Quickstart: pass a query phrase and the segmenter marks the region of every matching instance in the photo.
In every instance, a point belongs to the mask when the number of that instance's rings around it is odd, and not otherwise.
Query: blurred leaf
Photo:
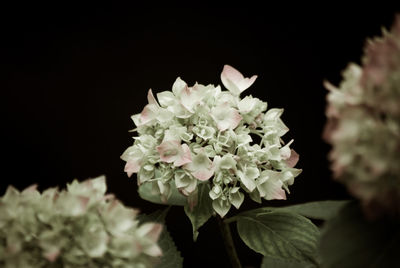
[[[178,268],[183,267],[183,259],[174,242],[172,238],[165,225],[165,219],[170,208],[170,207],[163,210],[158,210],[148,215],[145,215],[140,218],[141,221],[144,222],[150,221],[164,224],[163,230],[158,241],[158,245],[161,247],[163,254],[160,261],[156,267],[161,268]]]
[[[315,266],[316,260],[316,246],[319,234],[318,228],[308,219],[300,215],[283,211],[277,211],[259,215],[255,214],[249,214],[239,217],[237,223],[238,233],[245,244],[255,251],[262,254],[268,258],[276,259],[275,262],[280,262],[292,265],[294,263],[305,263]]]
[[[375,221],[370,221],[366,220],[361,209],[357,203],[353,202],[348,204],[339,212],[338,216],[329,221],[327,221],[321,233],[321,238],[319,247],[319,251],[322,261],[323,267],[398,267],[398,256],[400,245],[400,225],[398,221],[387,219],[383,219]]]
[[[292,261],[285,259],[279,259],[268,256],[267,257],[263,257],[262,261],[261,268],[272,268],[270,267],[277,268],[313,268],[317,267],[316,264],[310,262]]]
[[[199,233],[198,230],[202,225],[206,223],[213,213],[212,201],[210,197],[209,198],[210,187],[208,183],[198,184],[198,201],[196,205],[191,209],[188,203],[184,208],[186,214],[190,220],[192,224],[193,230],[193,240],[196,241]]]
[[[300,204],[293,205],[282,207],[265,207],[259,208],[252,210],[246,211],[238,215],[246,215],[251,214],[260,215],[274,211],[284,211],[289,212],[296,213],[308,218],[315,219],[323,220],[327,220],[337,214],[340,209],[350,201],[346,200],[341,200],[339,201],[330,200],[326,201],[317,201]]]
[[[178,191],[174,183],[171,183],[171,194],[168,199],[166,203],[161,200],[161,195],[159,194],[153,194],[152,187],[152,183],[143,183],[138,189],[139,196],[143,199],[157,204],[167,205],[184,206],[187,202],[187,198]]]
[[[150,221],[164,224],[165,222],[166,217],[171,207],[170,206],[162,210],[155,210],[157,211],[150,213],[152,214],[145,215],[147,214],[141,214],[137,216],[137,217],[141,223],[146,222],[150,222]]]

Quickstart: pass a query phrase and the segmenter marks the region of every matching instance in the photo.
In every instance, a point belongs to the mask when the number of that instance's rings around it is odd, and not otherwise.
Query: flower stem
[[[215,217],[217,218],[218,223],[224,242],[226,251],[227,251],[231,264],[233,268],[240,268],[242,267],[235,248],[230,228],[229,223],[224,222],[219,216]]]
[[[237,221],[239,217],[238,216],[235,216],[228,218],[224,220],[223,219],[224,223],[229,224],[229,223]]]

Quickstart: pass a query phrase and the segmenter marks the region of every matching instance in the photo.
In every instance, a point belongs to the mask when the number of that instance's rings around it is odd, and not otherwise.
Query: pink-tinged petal
[[[157,106],[159,106],[159,105],[156,100],[153,94],[151,89],[149,89],[147,97],[148,101],[149,104],[153,104]]]
[[[158,239],[162,231],[162,225],[157,223],[144,223],[139,227],[138,232],[140,235],[141,236],[149,238],[151,241],[156,242]]]
[[[153,224],[153,228],[150,231],[147,236],[149,238],[154,242],[157,242],[161,233],[163,229],[162,225],[160,224]]]
[[[237,110],[228,106],[229,105],[225,103],[221,105],[212,109],[211,112],[211,116],[217,124],[217,128],[221,131],[223,131],[227,129],[235,129],[238,125],[242,119],[242,117]]]
[[[214,172],[214,169],[203,169],[192,172],[192,175],[199,180],[204,181],[208,180],[209,179],[213,176]]]
[[[223,70],[221,74],[222,81],[224,82],[224,80],[229,80],[235,83],[239,83],[240,81],[244,79],[244,76],[236,69],[229,65],[224,65]]]
[[[277,200],[286,200],[286,195],[285,191],[281,188],[277,189],[275,189],[271,195],[271,198]]]
[[[162,256],[162,252],[160,248],[157,244],[152,244],[154,245],[149,246],[151,247],[145,248],[143,252],[147,254],[148,255],[155,257]]]
[[[162,142],[159,146],[156,147],[156,148],[160,156],[160,159],[165,162],[170,163],[171,163],[177,160],[177,157],[179,153],[180,146],[180,142],[176,140],[170,140]]]
[[[137,173],[140,169],[140,165],[138,161],[134,159],[130,159],[132,160],[128,160],[125,166],[124,171],[127,173],[128,177],[131,177],[133,173]]]
[[[237,110],[232,108],[231,111],[231,115],[229,119],[230,123],[230,128],[235,129],[238,125],[242,119],[242,117]]]
[[[50,252],[45,253],[44,255],[45,259],[46,259],[51,262],[53,262],[57,259],[60,254],[60,250],[58,249],[55,250]]]
[[[279,177],[281,176],[280,172],[267,170],[261,174],[260,180],[260,184],[256,186],[260,194],[260,196],[267,200],[273,200],[275,199],[282,200],[286,199],[286,194],[284,190],[282,188],[283,184]]]
[[[189,148],[187,144],[182,144],[181,149],[182,149],[182,153],[180,157],[175,161],[174,160],[174,165],[178,167],[186,164],[192,162],[191,153]]]
[[[35,192],[37,192],[37,189],[38,185],[36,184],[34,184],[24,189],[22,193]]]
[[[173,94],[177,97],[178,97],[182,94],[181,93],[187,86],[186,82],[184,82],[179,76],[174,83],[172,89]]]
[[[174,163],[175,166],[181,166],[186,164],[192,162],[190,149],[189,148],[186,144],[181,145],[179,140],[168,140],[164,141],[158,146],[156,148],[160,156],[161,161],[163,161],[169,163]]]
[[[199,86],[197,83],[192,87],[185,87],[183,91],[181,93],[180,99],[181,103],[185,108],[187,110],[192,113],[195,111],[193,110],[197,104],[199,104],[205,95],[204,92],[204,88],[202,88],[200,84]]]
[[[203,148],[198,154],[193,157],[192,162],[189,163],[184,166],[184,168],[190,171],[193,176],[199,180],[204,181],[209,179],[213,176],[215,168],[212,161],[209,159],[204,150]]]
[[[225,64],[222,72],[221,75],[221,80],[225,87],[231,92],[236,95],[238,95],[253,84],[258,76],[255,75],[250,78],[244,78],[244,76],[237,70],[231,66]]]
[[[140,121],[141,125],[145,124],[156,118],[157,116],[156,106],[153,104],[150,104],[146,105],[140,114]]]
[[[195,95],[192,91],[192,88],[186,87],[185,87],[183,91],[181,93],[181,103],[188,111],[193,112],[193,107],[195,103],[196,99],[195,100]]]
[[[87,208],[90,200],[91,199],[85,196],[80,196],[78,197],[79,199],[80,207],[82,211],[86,211]]]
[[[291,148],[291,153],[289,158],[286,161],[287,165],[292,168],[293,167],[296,165],[299,160],[299,154],[295,151],[292,149]]]

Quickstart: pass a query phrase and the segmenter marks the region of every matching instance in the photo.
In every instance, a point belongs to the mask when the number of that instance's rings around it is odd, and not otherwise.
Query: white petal
[[[212,205],[215,211],[219,214],[221,218],[225,216],[228,212],[231,206],[232,205],[228,202],[230,201],[219,199],[215,199],[217,200],[213,200]]]
[[[144,249],[143,252],[150,256],[157,257],[157,256],[161,256],[162,254],[161,248],[156,244],[154,244],[149,247]]]
[[[174,95],[171,91],[164,91],[159,93],[158,92],[157,97],[159,102],[162,107],[167,107],[171,106],[175,104],[177,100]]]
[[[174,165],[178,167],[186,164],[192,162],[191,153],[191,152],[187,144],[182,144],[181,149],[182,147],[182,153],[180,154],[178,159],[174,161]]]
[[[154,105],[159,106],[153,94],[151,89],[149,89],[147,97],[148,101],[149,104],[153,104]]]
[[[256,187],[255,181],[252,179],[247,177],[242,171],[238,170],[237,172],[237,176],[238,174],[240,180],[251,193]]]
[[[294,140],[293,139],[283,147],[280,150],[280,152],[282,159],[286,160],[287,158],[288,160],[291,155],[291,150],[289,146],[293,143]]]
[[[221,74],[221,80],[223,84],[229,91],[235,95],[238,95],[253,84],[257,77],[256,75],[252,76],[249,80],[249,78],[244,78],[244,76],[237,70],[231,66],[227,65],[225,65]]]
[[[265,115],[264,118],[265,121],[276,121],[282,114],[284,110],[283,109],[273,108],[269,110],[268,110]]]
[[[179,76],[174,83],[172,89],[172,91],[176,97],[178,97],[180,96],[182,91],[187,87],[187,85]]]

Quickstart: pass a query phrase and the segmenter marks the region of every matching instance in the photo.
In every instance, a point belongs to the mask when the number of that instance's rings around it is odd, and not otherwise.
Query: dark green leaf
[[[399,262],[400,236],[400,227],[399,222],[387,219],[382,219],[378,221],[369,221],[365,219],[362,211],[358,204],[354,202],[347,205],[339,212],[338,216],[326,222],[321,234],[319,250],[324,267],[339,267],[343,268],[350,267],[397,267]]]
[[[180,253],[177,249],[175,244],[165,225],[163,225],[163,230],[160,236],[158,243],[162,250],[163,254],[160,261],[156,267],[161,268],[173,268],[177,267],[178,268],[183,267],[183,259],[180,254]],[[165,219],[170,207],[163,210],[158,210],[148,215],[143,215],[140,219],[141,222],[146,222],[150,221],[165,224]]]
[[[176,187],[174,182],[171,182],[171,194],[168,199],[167,202],[162,202],[160,194],[153,194],[152,191],[152,183],[143,183],[138,189],[139,196],[143,199],[149,201],[153,203],[167,205],[184,206],[187,202],[187,198],[178,191]]]
[[[176,268],[183,267],[183,259],[180,254],[180,253],[177,249],[175,244],[171,236],[164,226],[164,228],[165,228],[160,236],[159,242],[158,242],[160,247],[161,247],[163,254],[160,262],[157,266],[157,267],[162,268]]]
[[[243,215],[252,214],[261,215],[265,213],[269,213],[272,211],[285,211],[299,214],[308,218],[315,219],[323,220],[327,220],[337,214],[342,207],[350,201],[345,200],[341,201],[327,200],[329,201],[317,201],[300,204],[293,205],[282,207],[264,207],[244,212],[239,215]]]
[[[267,257],[271,257],[283,262],[308,263],[312,264],[316,262],[316,245],[319,234],[318,228],[308,219],[300,215],[283,211],[277,211],[259,215],[255,214],[249,214],[239,217],[237,223],[237,228],[240,236],[247,246],[257,252],[262,254]]]
[[[285,259],[279,259],[268,256],[269,257],[263,257],[261,268],[315,268],[316,266],[314,263],[297,261],[292,261]]]
[[[210,187],[208,183],[198,184],[198,201],[196,205],[192,208],[187,204],[184,208],[186,214],[190,220],[192,224],[193,230],[193,238],[195,242],[198,235],[198,230],[202,225],[206,223],[213,213],[212,201],[209,195]]]
[[[170,209],[170,206],[162,210],[158,210],[147,215],[146,214],[142,214],[138,216],[139,220],[142,222],[149,221],[156,222],[164,224],[165,223],[165,219]]]

